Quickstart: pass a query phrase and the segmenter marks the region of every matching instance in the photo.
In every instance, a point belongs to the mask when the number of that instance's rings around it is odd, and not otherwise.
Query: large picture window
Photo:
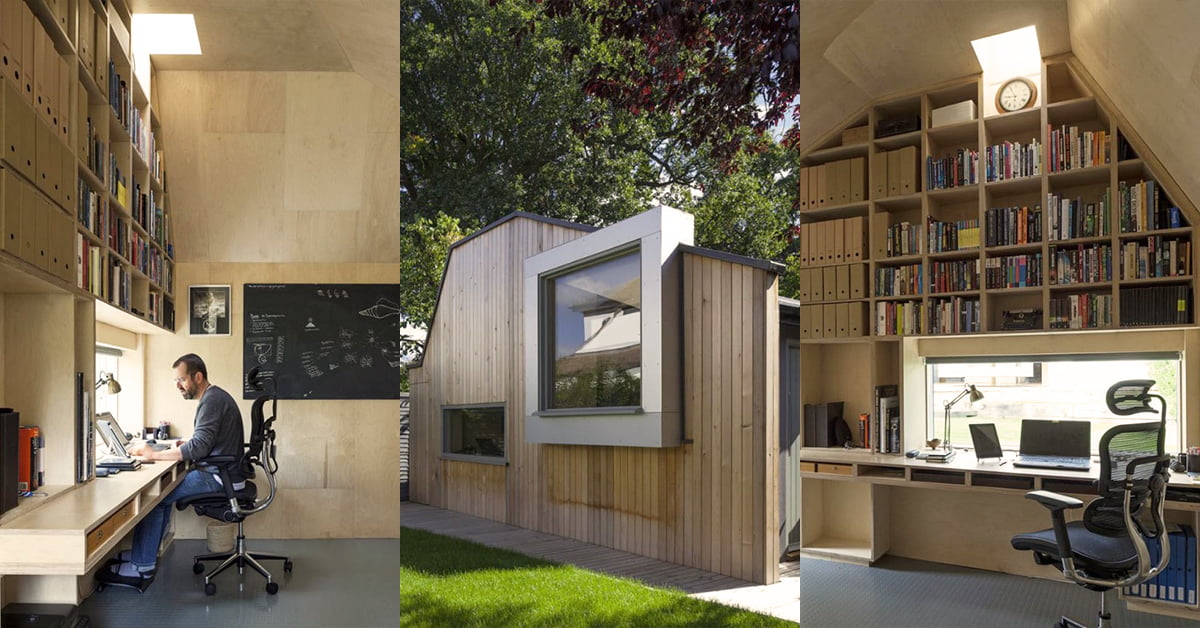
[[[443,407],[443,453],[460,456],[470,456],[497,459],[505,459],[505,412],[503,406],[469,406],[465,407]]]
[[[629,252],[546,278],[543,287],[546,300],[543,343],[549,350],[545,357],[542,371],[549,385],[544,387],[548,394],[544,402],[547,409],[632,407],[641,406],[641,267],[639,250]]]
[[[1096,453],[1100,438],[1109,428],[1125,423],[1159,420],[1158,412],[1124,416],[1113,415],[1107,408],[1105,396],[1110,385],[1124,379],[1149,379],[1157,381],[1151,392],[1166,399],[1166,451],[1177,451],[1181,448],[1180,427],[1180,357],[1177,352],[1128,355],[1119,354],[998,358],[994,357],[931,359],[927,362],[927,375],[930,424],[928,428],[929,438],[942,436],[945,403],[959,394],[967,384],[975,385],[985,398],[972,405],[966,398],[952,408],[951,415],[951,443],[958,448],[971,445],[969,423],[995,423],[1003,448],[1018,450],[1022,419],[1087,420],[1091,425],[1091,449]],[[1151,405],[1158,411],[1160,405],[1156,399]]]

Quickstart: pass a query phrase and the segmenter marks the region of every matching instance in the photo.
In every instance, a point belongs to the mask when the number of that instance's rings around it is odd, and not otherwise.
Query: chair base
[[[202,561],[221,560],[220,564],[207,573],[204,578],[205,592],[209,596],[215,594],[215,587],[214,578],[232,565],[237,565],[239,575],[243,575],[247,564],[266,579],[266,593],[273,595],[278,592],[278,584],[273,579],[272,574],[263,567],[259,560],[283,560],[284,571],[290,573],[292,569],[292,562],[289,557],[272,553],[262,552],[251,552],[246,550],[243,522],[239,520],[235,548],[233,552],[203,554],[194,556],[193,572],[198,574],[203,572]]]
[[[1098,614],[1098,619],[1097,628],[1112,628],[1111,615],[1107,609],[1107,589],[1100,592],[1100,608]],[[1063,615],[1055,625],[1055,628],[1091,628],[1083,624]]]

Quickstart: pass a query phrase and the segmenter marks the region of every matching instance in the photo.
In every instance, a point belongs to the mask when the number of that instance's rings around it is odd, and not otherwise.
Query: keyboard
[[[1015,467],[1056,469],[1086,471],[1090,470],[1090,458],[1084,457],[1030,455],[1019,455],[1013,462]]]
[[[134,445],[141,444],[147,445],[149,447],[154,451],[162,451],[171,448],[169,444],[159,442],[151,443],[142,442],[140,443],[134,443]]]

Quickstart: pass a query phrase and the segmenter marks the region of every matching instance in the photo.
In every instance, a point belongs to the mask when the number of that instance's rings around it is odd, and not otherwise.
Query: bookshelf
[[[0,515],[0,525],[77,486],[76,372],[83,372],[84,388],[90,395],[95,378],[94,351],[97,321],[141,333],[174,333],[174,262],[159,124],[149,100],[133,79],[127,39],[132,14],[123,0],[21,0],[0,2],[0,147],[0,213],[3,243],[0,247],[0,309],[5,360],[0,382],[4,405],[18,409],[23,424],[38,425],[44,438],[45,483],[49,497],[22,498],[18,510]],[[132,88],[122,88],[115,78],[120,74]],[[116,186],[114,172],[120,172],[124,185]]]
[[[1094,330],[1115,342],[1127,330],[1196,326],[1195,207],[1076,61],[1068,55],[1044,60],[1037,105],[1030,109],[931,127],[932,110],[970,99],[982,113],[983,77],[974,76],[876,100],[844,120],[843,129],[866,127],[866,138],[844,144],[839,128],[801,155],[799,230],[801,274],[801,403],[841,402],[856,445],[859,441],[858,414],[872,412],[875,387],[898,384],[902,395],[925,375],[903,357],[924,337],[1016,336],[1032,332],[1049,342],[1066,331]],[[814,554],[868,563],[889,550],[886,517],[896,518],[897,503],[882,488],[850,489],[846,478],[811,468],[801,479],[803,497],[802,548]],[[837,232],[832,223],[864,222],[865,297],[843,301],[863,310],[865,333],[847,338],[815,326],[828,315],[828,303],[816,297],[814,272],[835,263],[818,257]],[[855,464],[903,464],[903,454],[882,454],[864,449],[813,449],[805,443],[805,461],[830,453]],[[921,400],[901,400],[900,408],[921,416],[901,422],[901,452],[924,445],[926,422]],[[831,162],[861,157],[867,165],[860,178],[829,177]],[[844,186],[866,190],[862,202],[832,203]],[[1040,312],[1031,328],[1010,328],[1014,312]],[[919,118],[919,130],[895,125],[890,136],[879,132],[888,121]]]

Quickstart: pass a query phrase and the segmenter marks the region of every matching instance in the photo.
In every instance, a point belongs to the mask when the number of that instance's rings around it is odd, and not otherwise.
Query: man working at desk
[[[201,358],[194,354],[187,354],[174,361],[175,385],[185,400],[199,399],[194,422],[194,432],[190,440],[177,442],[177,446],[157,452],[145,445],[133,449],[130,453],[148,460],[183,461],[193,462],[211,455],[241,456],[243,449],[243,423],[240,411],[230,394],[209,382],[206,366]],[[177,501],[188,496],[223,491],[216,468],[190,470],[180,484],[157,505],[134,529],[132,551],[121,551],[117,562],[97,572],[97,579],[107,584],[120,584],[144,589],[155,577],[157,552],[170,520],[170,510]],[[234,462],[226,468],[237,490],[243,489],[245,480]]]

